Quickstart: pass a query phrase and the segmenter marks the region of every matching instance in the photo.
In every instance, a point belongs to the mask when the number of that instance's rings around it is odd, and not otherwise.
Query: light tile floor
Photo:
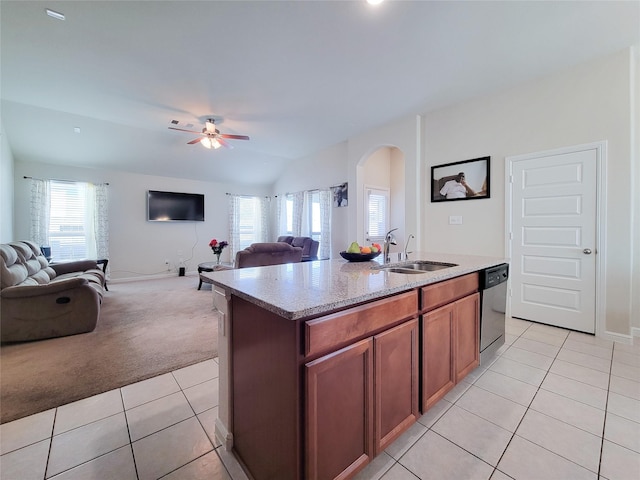
[[[357,480],[480,479],[581,479],[640,480],[640,347],[619,344],[574,332],[515,319],[507,319],[507,343],[493,360],[475,370],[357,476]],[[246,479],[236,460],[215,441],[213,430],[218,407],[218,363],[213,359],[192,366],[8,423],[0,426],[0,479],[5,480],[53,479],[60,480],[135,480]]]

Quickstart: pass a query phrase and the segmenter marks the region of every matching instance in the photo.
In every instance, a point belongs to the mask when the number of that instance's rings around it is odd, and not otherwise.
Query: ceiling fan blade
[[[234,147],[227,142],[222,139],[220,134],[217,137],[217,140],[220,144],[221,145],[227,149],[233,149]]]
[[[218,137],[227,138],[227,139],[246,140],[250,140],[250,137],[245,135],[241,135],[223,134],[218,134]]]
[[[201,138],[196,138],[198,139],[195,139],[189,142],[186,143],[189,144],[189,145],[199,143],[201,140]]]
[[[198,131],[189,130],[178,128],[173,127],[169,127],[167,128],[172,129],[174,130],[186,132],[198,134],[199,134],[203,133]]]

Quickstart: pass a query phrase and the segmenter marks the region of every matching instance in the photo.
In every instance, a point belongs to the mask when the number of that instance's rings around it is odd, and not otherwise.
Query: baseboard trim
[[[631,329],[632,343],[640,342],[640,340],[636,340],[636,339],[640,339],[640,327],[632,327]]]
[[[133,277],[127,277],[115,279],[109,279],[108,283],[111,284],[124,283],[142,280],[155,279],[161,279],[175,277],[179,275],[175,272],[166,272],[168,273],[153,274],[145,275],[141,275]],[[196,272],[187,272],[185,277],[195,277],[199,274]]]
[[[630,335],[626,335],[614,332],[606,331],[603,334],[603,338],[616,342],[631,345],[633,344],[633,337]]]
[[[216,418],[215,423],[215,434],[216,438],[222,445],[227,451],[231,451],[233,447],[233,434],[229,431],[220,418]]]

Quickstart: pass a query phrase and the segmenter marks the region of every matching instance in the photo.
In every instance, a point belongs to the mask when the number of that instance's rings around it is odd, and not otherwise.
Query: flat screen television
[[[204,194],[183,193],[149,190],[147,197],[147,221],[204,221]]]

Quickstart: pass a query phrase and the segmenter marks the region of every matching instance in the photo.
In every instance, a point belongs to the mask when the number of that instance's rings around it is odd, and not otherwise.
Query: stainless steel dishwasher
[[[487,362],[505,342],[505,318],[507,287],[509,268],[509,264],[502,264],[497,266],[486,269],[481,272],[481,307],[480,330],[480,363],[481,365]]]

